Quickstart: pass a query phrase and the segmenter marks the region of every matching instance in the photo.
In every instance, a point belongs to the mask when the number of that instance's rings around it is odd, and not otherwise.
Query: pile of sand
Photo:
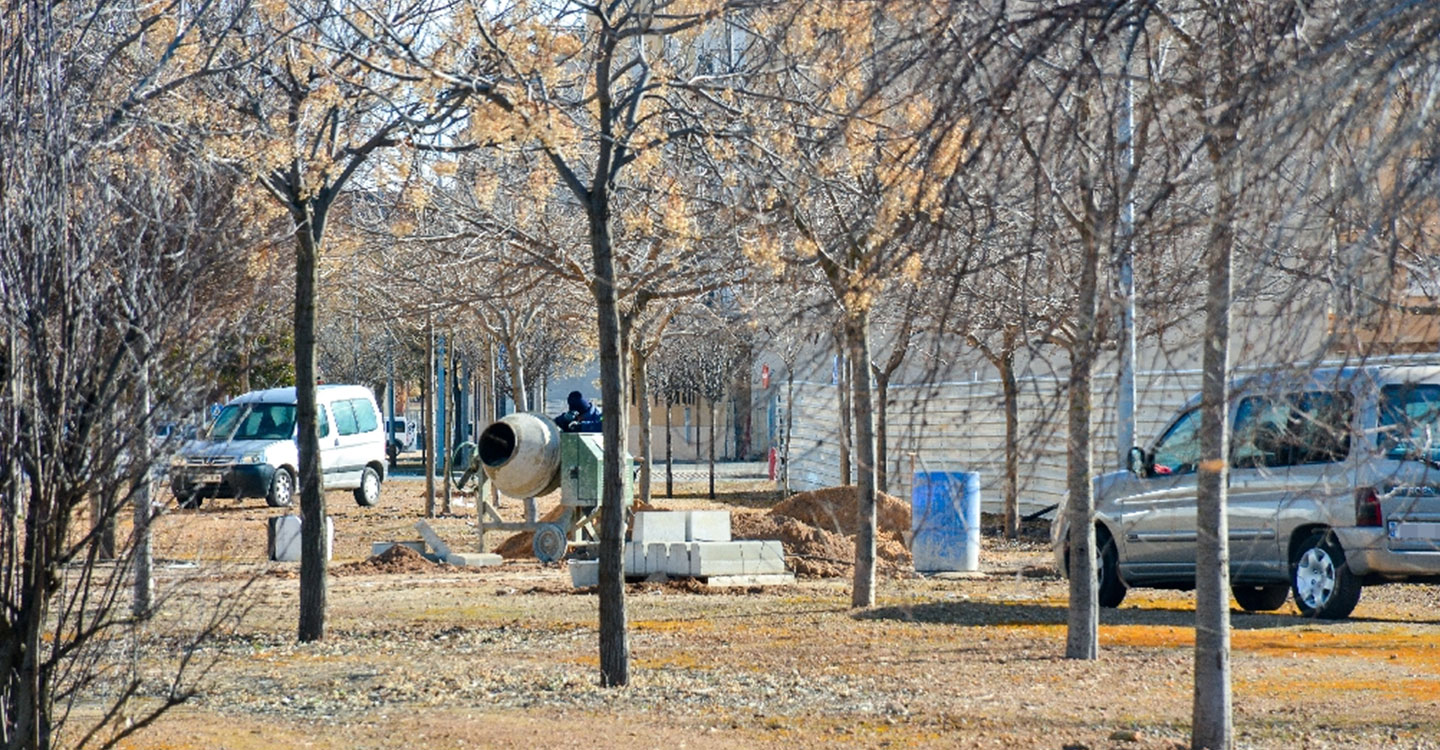
[[[379,555],[373,556],[363,561],[349,563],[331,568],[330,572],[335,575],[356,575],[422,573],[435,571],[440,566],[432,562],[413,549],[404,545],[396,544]]]
[[[853,574],[857,509],[857,489],[851,485],[796,494],[767,512],[732,511],[732,536],[737,539],[778,539],[784,544],[788,566],[800,577],[845,577]],[[910,527],[910,508],[895,496],[879,493],[877,499],[877,571],[883,575],[898,575],[911,569],[912,559],[903,537]]]

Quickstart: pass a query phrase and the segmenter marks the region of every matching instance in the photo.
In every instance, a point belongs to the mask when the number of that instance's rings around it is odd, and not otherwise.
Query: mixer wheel
[[[568,546],[568,540],[564,528],[558,524],[541,524],[534,533],[533,550],[537,559],[544,563],[555,562],[563,558]]]

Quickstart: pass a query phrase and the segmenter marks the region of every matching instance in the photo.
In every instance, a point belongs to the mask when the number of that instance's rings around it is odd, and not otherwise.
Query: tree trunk
[[[652,441],[651,427],[652,417],[647,375],[648,357],[643,351],[636,350],[632,352],[632,384],[638,409],[639,433],[638,448],[640,460],[640,470],[637,494],[639,501],[648,505],[651,501],[652,469]]]
[[[837,364],[838,376],[838,387],[837,392],[840,421],[839,440],[839,485],[852,485],[851,441],[852,435],[852,409],[850,389],[851,378],[850,363],[842,353]]]
[[[1005,462],[1003,483],[1004,503],[1004,536],[1009,539],[1018,539],[1020,526],[1018,502],[1019,425],[1018,412],[1019,388],[1014,369],[1014,348],[1007,337],[1005,348],[999,358],[999,368],[1003,393],[1005,421]]]
[[[858,529],[856,535],[855,564],[852,600],[852,607],[867,608],[875,605],[875,586],[877,535],[875,439],[868,332],[868,313],[862,309],[851,313],[846,326],[846,334],[851,362],[858,364],[852,368],[853,379],[850,388],[854,412],[855,461]]]
[[[1227,482],[1229,465],[1228,380],[1234,225],[1241,187],[1237,137],[1239,100],[1235,53],[1238,21],[1223,9],[1217,26],[1223,67],[1218,73],[1216,100],[1206,104],[1223,108],[1214,122],[1206,122],[1207,150],[1212,166],[1216,194],[1206,251],[1208,280],[1202,370],[1200,462],[1197,467],[1196,630],[1192,732],[1192,747],[1227,750],[1233,747],[1228,562]]]
[[[447,516],[451,514],[453,496],[452,480],[454,447],[458,444],[454,433],[458,430],[461,422],[459,418],[458,401],[455,397],[458,391],[458,381],[455,365],[455,347],[452,333],[446,350],[447,368],[445,380],[446,386],[441,395],[445,400],[442,413],[446,415],[447,423],[444,432],[443,453],[440,460],[443,470],[441,514]]]
[[[1100,253],[1092,233],[1082,238],[1083,262],[1078,293],[1075,340],[1071,344],[1071,370],[1068,382],[1068,430],[1067,475],[1069,538],[1069,602],[1067,624],[1066,658],[1091,660],[1098,658],[1098,590],[1096,578],[1096,530],[1094,526],[1094,502],[1092,482],[1092,455],[1090,441],[1091,386],[1098,310],[1098,272]]]
[[[666,472],[666,498],[674,498],[673,485],[673,451],[672,447],[673,427],[673,396],[667,392],[666,399],[666,415],[665,450]]]
[[[709,480],[708,497],[712,500],[716,499],[715,484],[715,474],[716,452],[715,441],[716,427],[715,423],[717,410],[715,402],[707,399],[708,420],[709,424],[708,435]]]
[[[593,292],[596,302],[602,401],[609,415],[602,421],[605,459],[603,467],[603,493],[599,551],[599,633],[600,681],[603,687],[616,687],[629,684],[629,654],[623,564],[623,543],[627,519],[624,510],[624,467],[620,457],[624,455],[628,412],[625,407],[626,379],[625,358],[627,342],[623,341],[617,305],[607,185],[599,184],[592,194],[588,213],[594,275]],[[596,183],[606,180],[603,169]]]
[[[427,518],[434,518],[436,513],[435,475],[436,463],[435,448],[436,412],[435,408],[436,372],[435,342],[433,321],[427,318],[426,337],[426,357],[425,374],[422,380],[423,419],[425,436],[422,447],[424,459],[425,483],[425,513]]]
[[[316,641],[324,638],[328,590],[325,524],[327,513],[319,459],[320,449],[317,420],[316,317],[315,303],[318,291],[318,260],[321,217],[316,216],[318,209],[312,209],[311,218],[299,227],[296,266],[294,333],[300,501],[301,517],[300,613],[298,635],[300,642]]]
[[[507,355],[511,385],[511,396],[517,413],[522,413],[530,410],[526,389],[524,368],[517,349],[513,342],[507,342]]]
[[[152,409],[152,394],[150,382],[149,353],[141,353],[139,357],[138,380],[137,385],[142,409],[147,418],[145,434],[138,447],[140,465],[146,468],[140,478],[133,500],[133,532],[134,544],[131,555],[133,576],[131,614],[137,621],[149,618],[153,604],[153,565],[151,521],[153,482],[149,467],[153,460],[150,436],[154,432],[153,425],[149,420]]]
[[[876,484],[878,492],[889,493],[888,478],[888,430],[887,426],[888,410],[888,394],[890,373],[871,372],[874,378],[875,400],[875,429],[876,457],[875,462]]]
[[[782,497],[788,498],[791,493],[789,469],[790,465],[794,407],[794,361],[786,362],[786,403],[785,424],[782,445],[781,477]]]

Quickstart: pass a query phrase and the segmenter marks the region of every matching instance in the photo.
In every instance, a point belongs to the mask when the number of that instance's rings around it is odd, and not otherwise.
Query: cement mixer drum
[[[536,497],[552,492],[560,487],[560,430],[553,421],[544,415],[528,413],[514,413],[492,423],[483,430],[478,441],[479,456],[485,471],[500,492],[508,496],[521,498]]]

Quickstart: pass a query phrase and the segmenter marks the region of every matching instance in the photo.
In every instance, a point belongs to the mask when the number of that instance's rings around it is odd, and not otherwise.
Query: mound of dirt
[[[807,578],[845,577],[852,574],[854,563],[855,535],[840,534],[780,513],[778,508],[769,512],[751,511],[731,511],[732,536],[736,539],[780,540],[784,544],[787,565],[798,577]],[[908,572],[912,564],[911,555],[898,534],[882,530],[877,539],[877,570],[881,575],[898,576]]]
[[[330,573],[337,575],[355,575],[417,573],[431,572],[442,566],[432,562],[413,549],[404,545],[396,544],[381,554],[362,561],[349,563],[331,568]]]
[[[826,530],[851,536],[858,532],[857,487],[847,485],[797,493],[773,507],[771,513],[787,516]],[[911,513],[909,505],[895,496],[877,492],[877,526],[880,531],[899,535],[911,531]]]

